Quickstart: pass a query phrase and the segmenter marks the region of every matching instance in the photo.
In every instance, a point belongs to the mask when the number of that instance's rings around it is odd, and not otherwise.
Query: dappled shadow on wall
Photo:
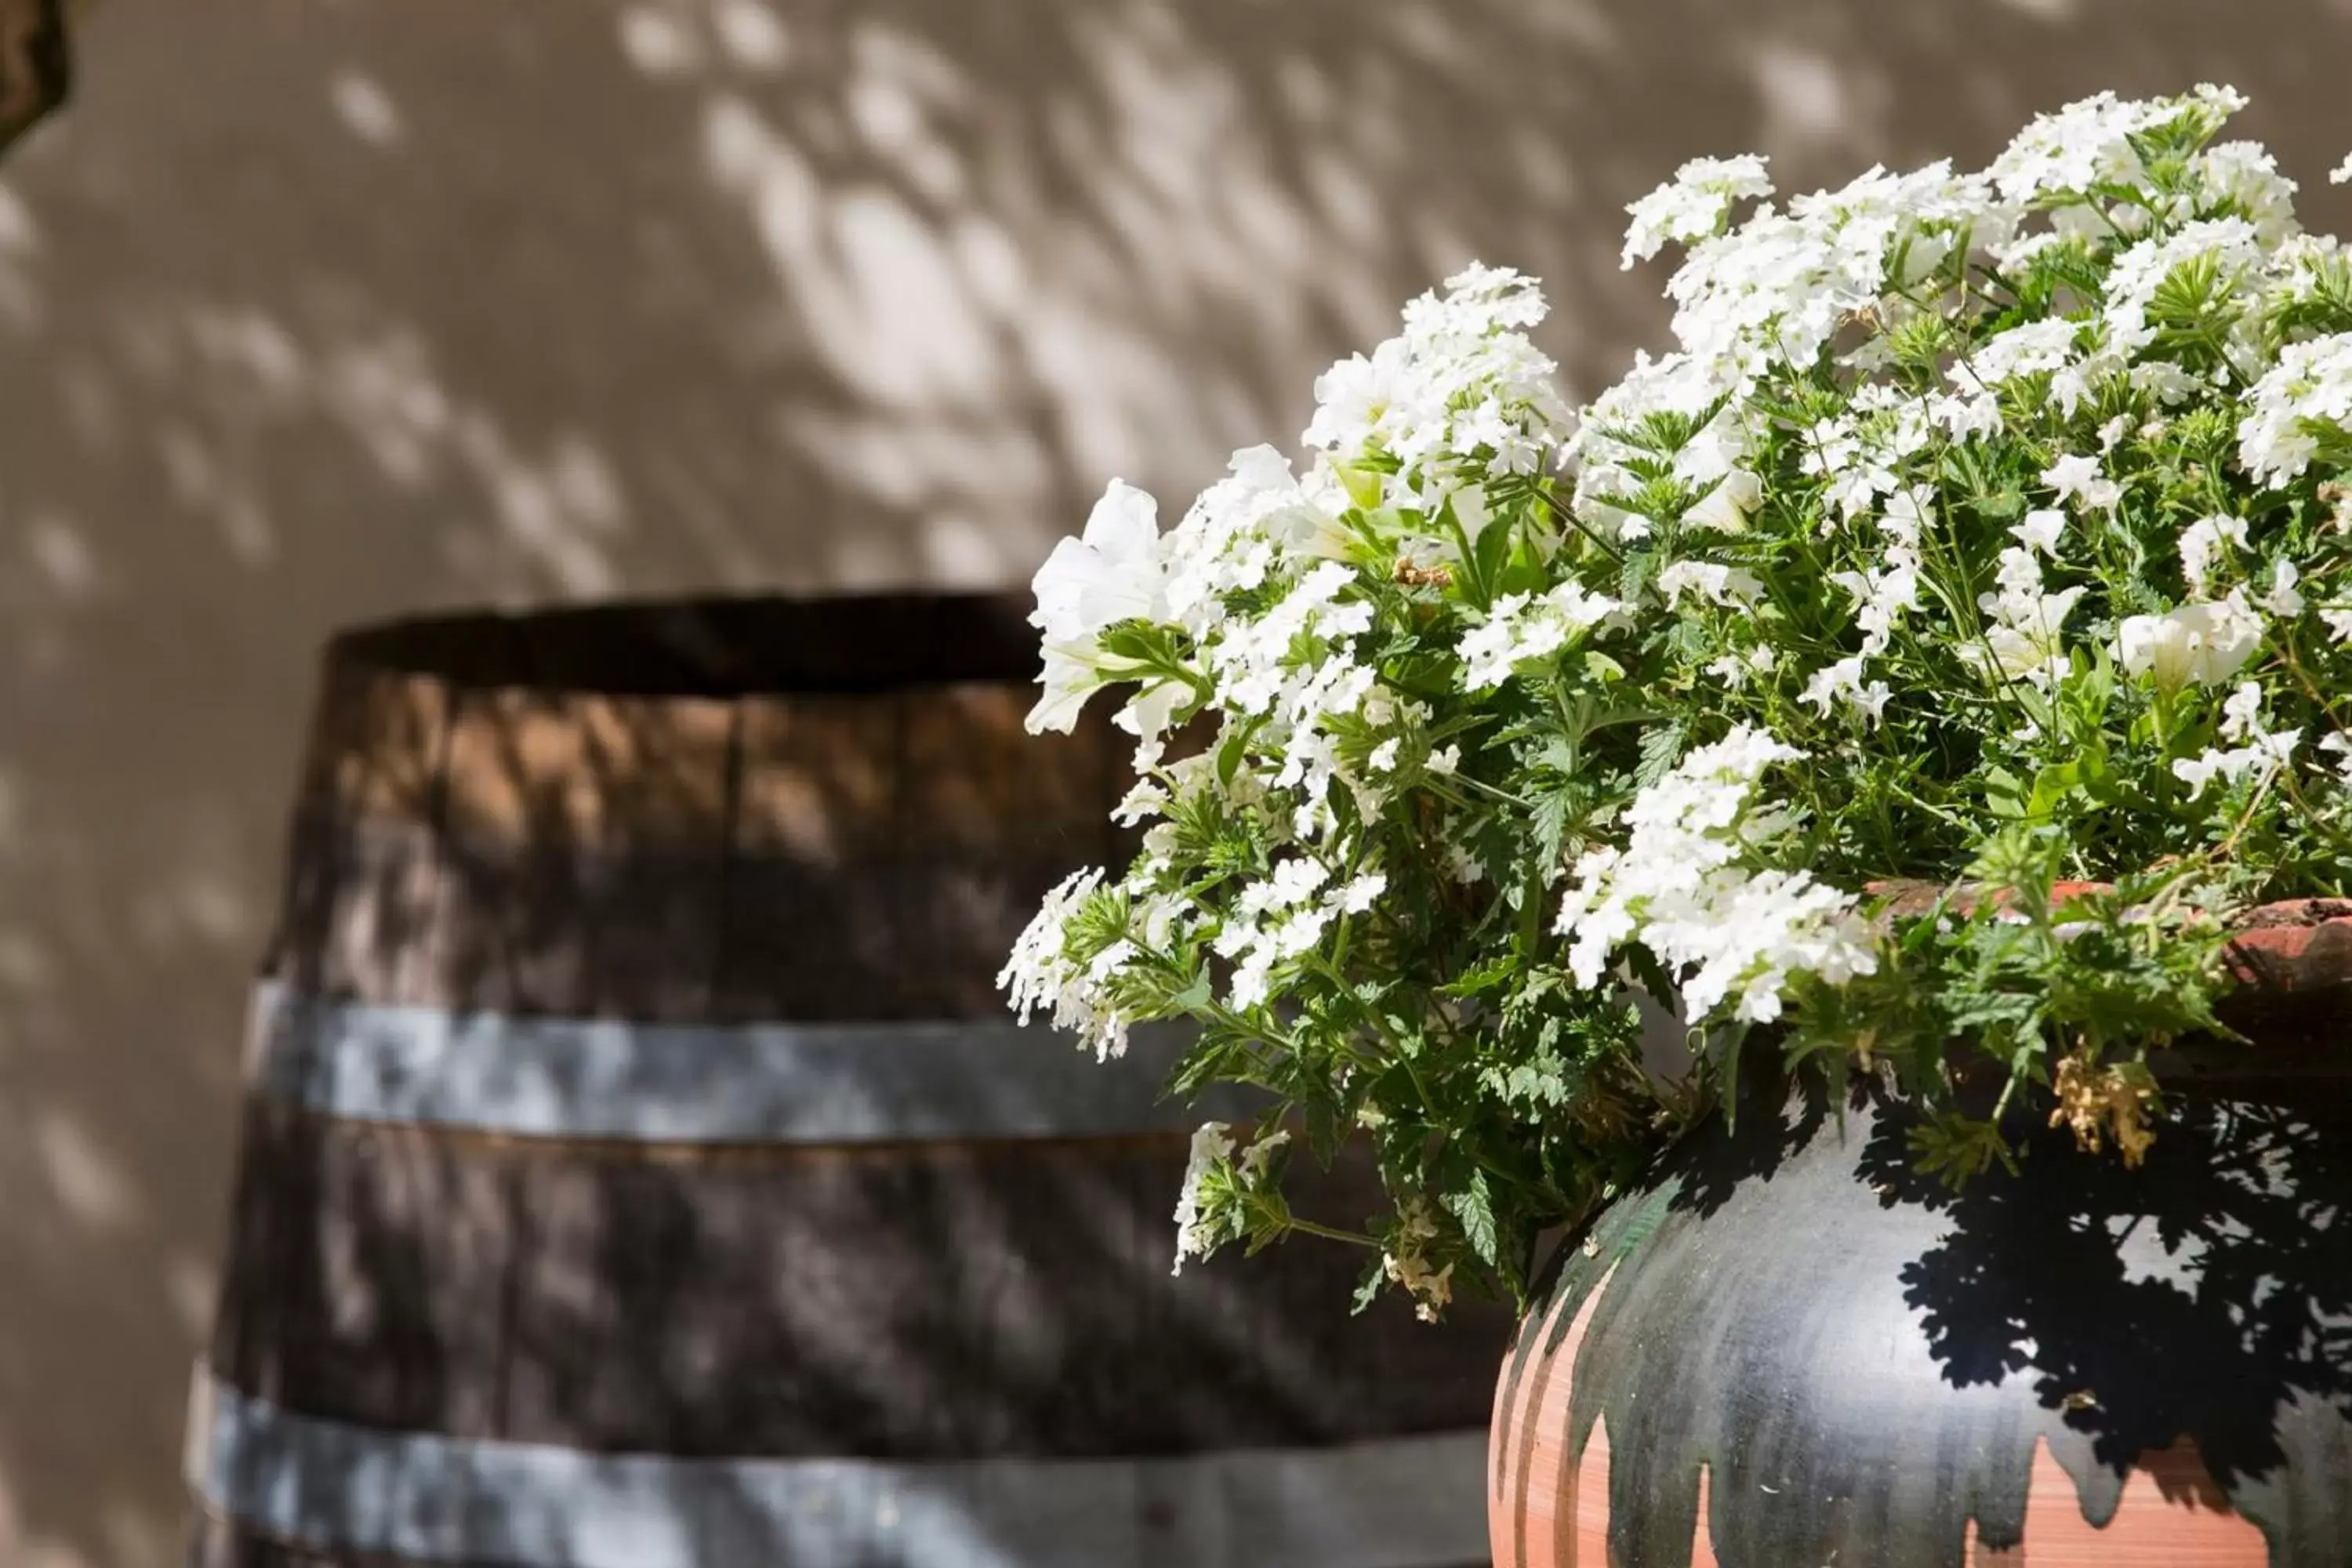
[[[138,1566],[169,1556],[183,1355],[202,1331],[231,1138],[240,970],[261,943],[313,647],[330,626],[413,605],[669,588],[1017,580],[1112,472],[1183,497],[1236,446],[1298,430],[1315,370],[1384,331],[1396,301],[1475,256],[1545,273],[1561,309],[1542,335],[1588,393],[1664,330],[1654,272],[1617,270],[1619,209],[1692,154],[1764,146],[1788,184],[1843,179],[1872,159],[1986,158],[2029,110],[2101,86],[2154,92],[2215,77],[2256,94],[2245,132],[2273,141],[2330,225],[2345,216],[2316,174],[2339,157],[2336,5],[2105,0],[1601,4],[1145,0],[682,0],[486,11],[456,0],[117,0],[91,8],[78,103],[15,149],[0,195],[0,1192],[29,1194],[0,1232],[0,1551]]]

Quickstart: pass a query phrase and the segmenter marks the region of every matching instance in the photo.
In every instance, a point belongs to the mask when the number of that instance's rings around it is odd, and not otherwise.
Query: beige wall
[[[313,646],[333,626],[425,605],[725,586],[1019,579],[1110,472],[1189,494],[1233,445],[1298,429],[1307,380],[1336,351],[1379,335],[1400,298],[1473,255],[1544,272],[1563,311],[1548,336],[1586,391],[1660,329],[1656,272],[1618,273],[1619,208],[1696,153],[1765,147],[1794,180],[1842,179],[1873,160],[1983,159],[2026,112],[2104,86],[2147,92],[2223,79],[2256,95],[2246,132],[2272,140],[2328,226],[2352,215],[2320,177],[2352,143],[2352,5],[2185,0],[107,0],[89,25],[81,99],[16,154],[0,201],[0,1565],[163,1564],[179,1533],[175,1457],[184,1373],[206,1317],[228,1160],[243,973],[264,934]]]

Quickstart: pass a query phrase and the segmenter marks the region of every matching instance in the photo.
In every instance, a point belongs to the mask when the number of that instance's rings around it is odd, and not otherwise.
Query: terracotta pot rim
[[[2352,985],[2352,899],[2306,898],[2268,901],[2249,910],[2234,925],[2224,958],[2234,978],[2246,990],[2273,994],[2307,994]],[[1925,913],[1947,894],[1946,885],[1913,879],[1892,879],[1865,883],[1865,891],[1883,900],[1886,913],[1898,915]],[[2074,899],[2111,889],[2110,882],[2071,880],[2053,884],[2053,903],[2056,910]]]

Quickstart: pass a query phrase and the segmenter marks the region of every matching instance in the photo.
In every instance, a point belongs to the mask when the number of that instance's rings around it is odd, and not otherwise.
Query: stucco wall
[[[1309,377],[1336,353],[1380,335],[1399,300],[1473,255],[1543,272],[1560,309],[1546,337],[1588,392],[1662,328],[1657,271],[1618,271],[1619,210],[1690,154],[1765,148],[1789,183],[1843,179],[1872,162],[1988,157],[2027,112],[2105,86],[2151,92],[2221,79],[2256,95],[2243,129],[2274,143],[2325,226],[2352,215],[2320,176],[2352,143],[2352,5],[2249,0],[105,0],[88,24],[79,101],[16,153],[0,185],[0,1565],[163,1564],[180,1533],[176,1454],[186,1367],[207,1318],[228,1162],[244,973],[264,934],[314,645],[336,625],[425,605],[733,586],[1019,580],[1110,473],[1165,488],[1171,513],[1234,445],[1298,429]]]

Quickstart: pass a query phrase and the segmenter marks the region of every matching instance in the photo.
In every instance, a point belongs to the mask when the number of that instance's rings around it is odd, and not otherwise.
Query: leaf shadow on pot
[[[2067,1133],[2016,1117],[2017,1173],[1994,1170],[1954,1194],[1916,1169],[1907,1138],[1920,1119],[1902,1108],[1879,1104],[1855,1171],[1886,1206],[1918,1205],[1941,1218],[1941,1235],[1900,1274],[1944,1380],[1958,1389],[2026,1377],[2038,1404],[2090,1441],[2093,1457],[2114,1473],[2188,1439],[2215,1482],[2231,1491],[2280,1472],[2294,1449],[2352,1419],[2352,1150],[2345,1095],[2332,1086],[2290,1105],[2256,1099],[2178,1097],[2142,1166],[2129,1170],[2113,1152],[2084,1154]]]

